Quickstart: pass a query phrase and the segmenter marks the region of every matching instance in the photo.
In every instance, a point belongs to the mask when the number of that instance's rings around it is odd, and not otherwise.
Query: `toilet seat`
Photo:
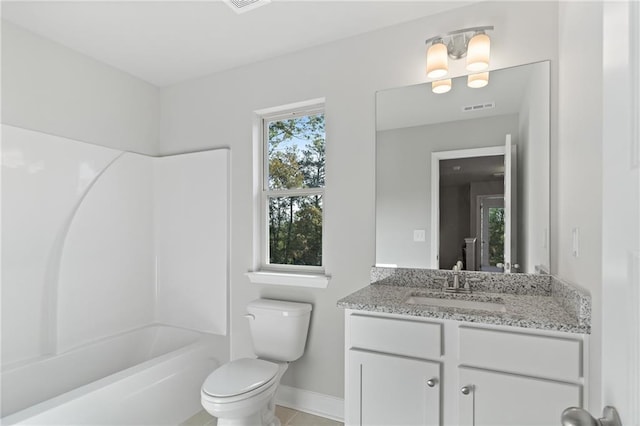
[[[232,402],[236,400],[245,399],[251,396],[262,392],[269,388],[272,383],[277,381],[278,375],[280,368],[278,364],[260,359],[242,358],[227,363],[217,369],[210,374],[205,381],[202,387],[202,394],[212,401],[227,402]]]

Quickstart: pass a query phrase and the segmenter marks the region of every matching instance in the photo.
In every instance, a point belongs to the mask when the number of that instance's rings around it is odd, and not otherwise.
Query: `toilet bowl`
[[[210,374],[203,384],[201,392],[201,402],[206,411],[218,417],[218,426],[254,426],[258,425],[279,426],[281,421],[275,416],[275,395],[281,378],[288,366],[287,362],[279,363],[258,359],[243,358],[231,362],[224,365]]]
[[[201,391],[201,402],[206,411],[218,418],[218,426],[280,426],[280,421],[275,415],[275,396],[280,380],[287,369],[290,362],[299,358],[304,352],[310,317],[311,304],[303,303],[259,299],[250,303],[247,307],[254,352],[259,358],[240,358],[225,364],[212,372],[204,382]]]

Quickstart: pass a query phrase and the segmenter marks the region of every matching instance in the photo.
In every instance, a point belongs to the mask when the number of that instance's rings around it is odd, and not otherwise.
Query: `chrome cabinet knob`
[[[427,380],[427,386],[432,388],[435,387],[438,382],[438,380],[437,378],[434,378]]]
[[[465,386],[461,388],[461,393],[464,395],[469,395],[471,391],[472,387],[470,386]]]

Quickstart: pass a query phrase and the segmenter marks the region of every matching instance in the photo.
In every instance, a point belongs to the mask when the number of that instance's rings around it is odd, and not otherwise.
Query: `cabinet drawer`
[[[582,342],[575,339],[545,336],[521,333],[482,329],[467,327],[460,327],[460,363],[465,365],[560,380],[575,381],[582,377]]]
[[[439,358],[442,354],[442,324],[400,319],[375,317],[355,314],[350,316],[350,334],[351,348],[359,348],[388,353],[421,358]]]

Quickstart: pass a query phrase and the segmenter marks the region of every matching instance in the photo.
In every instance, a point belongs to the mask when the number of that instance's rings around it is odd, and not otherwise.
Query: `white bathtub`
[[[22,365],[10,367],[2,370],[2,425],[177,425],[200,410],[200,387],[206,377],[214,368],[228,360],[228,342],[226,338],[162,325],[153,325],[94,342],[58,355],[44,358]]]

